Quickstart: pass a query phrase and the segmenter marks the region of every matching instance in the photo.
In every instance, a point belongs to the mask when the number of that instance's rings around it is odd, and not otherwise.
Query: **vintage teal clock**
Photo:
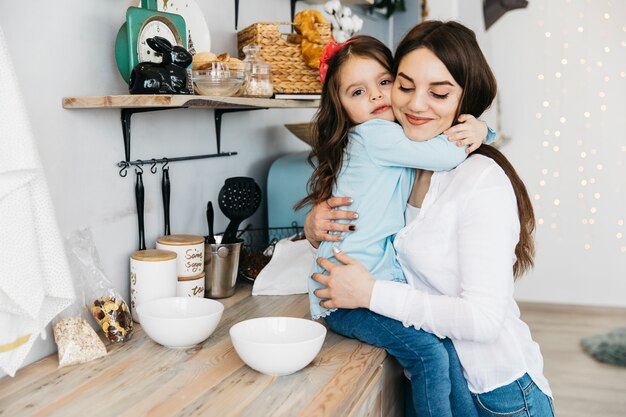
[[[161,58],[146,44],[146,39],[156,36],[160,36],[168,40],[171,44],[187,48],[186,25],[184,18],[180,15],[157,11],[157,0],[141,0],[141,7],[129,7],[126,14],[126,22],[118,32],[115,44],[115,51],[117,66],[124,80],[129,82],[132,69],[140,62],[161,62]]]

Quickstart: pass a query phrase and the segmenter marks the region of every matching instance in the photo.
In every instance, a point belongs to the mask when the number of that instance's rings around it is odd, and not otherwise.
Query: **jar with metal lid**
[[[173,251],[177,254],[177,277],[188,277],[197,275],[204,271],[204,245],[205,241],[204,236],[185,234],[170,235],[162,236],[157,239],[156,247],[157,249]]]
[[[248,64],[244,83],[238,95],[249,97],[256,97],[267,98],[273,96],[273,87],[271,77],[271,66],[259,58],[260,47],[255,44],[250,44],[243,47],[243,52],[245,55],[243,62]]]

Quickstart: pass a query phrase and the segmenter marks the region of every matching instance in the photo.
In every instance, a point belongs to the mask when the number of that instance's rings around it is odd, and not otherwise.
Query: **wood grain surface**
[[[244,285],[233,297],[221,300],[226,307],[220,324],[214,333],[203,343],[187,350],[173,350],[160,346],[147,337],[138,325],[132,339],[124,344],[107,345],[109,356],[88,363],[59,369],[56,353],[18,371],[15,378],[6,377],[0,380],[0,416],[20,417],[25,416],[69,417],[74,416],[150,416],[287,417],[359,416],[382,415],[381,404],[390,402],[385,396],[397,399],[391,402],[396,406],[401,397],[394,397],[395,392],[383,394],[383,380],[394,390],[401,375],[397,364],[382,367],[387,357],[385,351],[337,335],[329,330],[320,354],[304,369],[290,376],[274,377],[261,374],[244,365],[234,349],[228,332],[232,325],[245,319],[267,316],[309,317],[308,297],[304,295],[251,297],[249,285]]]
[[[302,100],[284,99],[286,100],[240,97],[217,97],[193,95],[107,95],[103,96],[93,96],[63,97],[62,106],[67,109],[110,108],[157,108],[178,107],[201,108],[221,108],[225,109],[244,108],[317,108],[320,100]]]

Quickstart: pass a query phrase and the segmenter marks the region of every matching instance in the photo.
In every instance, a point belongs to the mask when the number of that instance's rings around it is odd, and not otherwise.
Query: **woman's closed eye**
[[[449,93],[442,94],[438,94],[432,91],[431,92],[432,96],[437,99],[442,99],[440,100],[446,99],[449,95]]]
[[[403,92],[409,92],[414,90],[415,89],[414,87],[404,86],[401,84],[399,84],[398,89]]]

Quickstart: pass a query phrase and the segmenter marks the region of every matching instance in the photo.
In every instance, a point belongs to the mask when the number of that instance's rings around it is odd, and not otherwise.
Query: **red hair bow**
[[[328,67],[328,63],[333,56],[344,46],[351,42],[349,40],[341,44],[339,44],[333,40],[331,40],[324,46],[320,60],[320,69],[319,67],[321,83],[324,84],[327,76]]]

